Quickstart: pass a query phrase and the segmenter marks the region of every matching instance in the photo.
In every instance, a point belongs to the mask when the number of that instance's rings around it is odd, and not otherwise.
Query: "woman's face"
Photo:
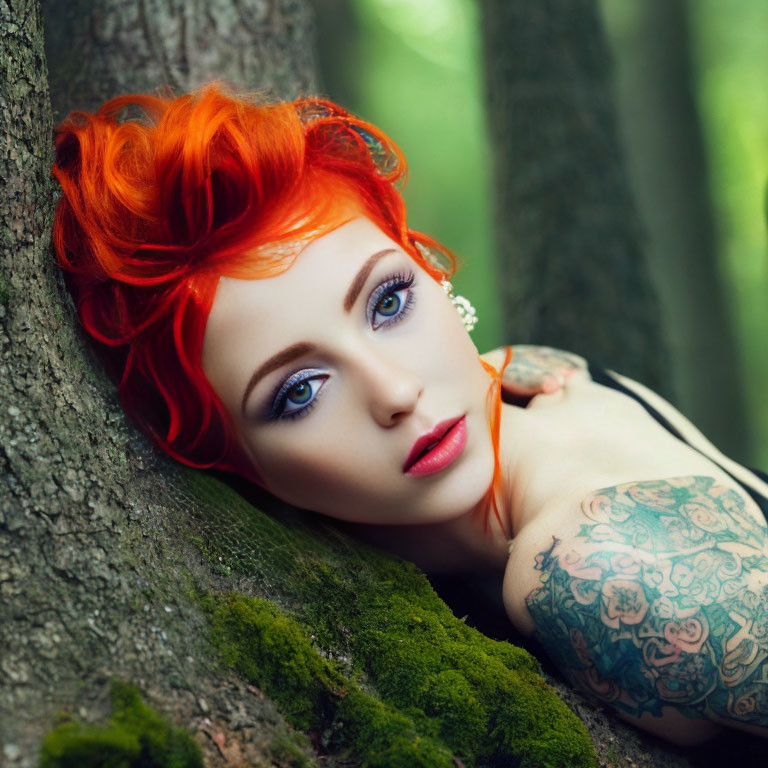
[[[291,268],[274,278],[252,280],[221,278],[204,336],[203,365],[206,375],[229,412],[243,443],[267,489],[289,503],[345,520],[381,524],[441,522],[468,512],[480,501],[493,479],[493,453],[485,407],[489,381],[456,311],[438,284],[367,218],[357,216],[306,245]],[[415,459],[436,440],[440,441],[420,462]]]

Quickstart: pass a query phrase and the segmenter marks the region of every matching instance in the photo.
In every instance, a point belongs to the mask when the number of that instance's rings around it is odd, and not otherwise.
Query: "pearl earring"
[[[478,320],[475,309],[466,297],[454,294],[452,285],[448,280],[443,279],[440,284],[446,294],[456,309],[462,321],[467,332],[471,332],[474,328]]]
[[[467,332],[472,332],[478,320],[475,309],[466,297],[453,294],[453,285],[446,279],[441,279],[440,284],[446,294],[453,304],[461,318]],[[447,272],[452,266],[452,261],[434,247],[428,246],[416,240],[412,240],[413,244],[425,260],[433,267],[443,272]]]

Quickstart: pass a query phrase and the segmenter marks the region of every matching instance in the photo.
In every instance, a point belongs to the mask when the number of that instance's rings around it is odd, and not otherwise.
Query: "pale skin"
[[[493,454],[486,411],[489,378],[454,309],[438,285],[400,247],[355,210],[335,228],[307,245],[288,272],[262,281],[222,278],[206,329],[202,362],[266,488],[289,502],[357,524],[361,534],[431,570],[498,571],[509,618],[522,634],[536,635],[573,685],[607,703],[636,725],[683,744],[714,736],[719,723],[768,735],[768,621],[768,529],[758,506],[712,458],[764,494],[768,489],[756,476],[725,458],[670,405],[632,381],[622,380],[648,398],[703,455],[670,434],[630,397],[593,382],[581,357],[543,347],[518,347],[502,382],[512,401],[502,406],[500,449],[502,479],[499,506],[501,518],[484,531],[481,507],[493,474]],[[408,474],[404,462],[416,440],[444,420],[465,419],[467,444],[449,466],[427,477]],[[500,367],[504,355],[496,350],[487,359]]]

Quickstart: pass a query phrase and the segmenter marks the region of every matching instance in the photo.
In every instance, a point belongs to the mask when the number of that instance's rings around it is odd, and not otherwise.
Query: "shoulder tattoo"
[[[582,502],[582,511],[587,520],[568,545],[553,535],[551,546],[537,555],[534,567],[540,572],[540,585],[527,596],[526,603],[536,625],[536,636],[550,656],[576,687],[636,718],[646,712],[660,717],[663,706],[674,706],[687,717],[717,716],[768,727],[768,528],[752,519],[739,492],[716,484],[713,478],[696,476],[625,484],[596,491]]]

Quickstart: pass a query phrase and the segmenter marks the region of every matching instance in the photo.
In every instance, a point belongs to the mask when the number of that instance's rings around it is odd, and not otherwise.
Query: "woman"
[[[165,451],[188,464],[237,472],[292,504],[364,526],[379,542],[433,570],[498,570],[509,617],[521,633],[535,634],[574,686],[608,703],[638,726],[685,744],[707,739],[720,724],[768,734],[768,599],[768,530],[761,510],[768,488],[761,478],[725,458],[672,407],[637,383],[590,369],[581,358],[552,350],[520,348],[511,367],[509,349],[480,360],[466,330],[472,316],[447,283],[454,258],[429,237],[408,229],[397,185],[405,176],[405,160],[386,136],[327,101],[308,99],[266,106],[210,87],[174,101],[139,95],[113,99],[93,115],[74,113],[58,129],[55,173],[63,188],[53,238],[85,328],[100,345],[126,408]],[[132,103],[144,108],[151,121],[117,121],[118,112]],[[506,369],[506,392],[518,399],[502,404],[499,371]]]

